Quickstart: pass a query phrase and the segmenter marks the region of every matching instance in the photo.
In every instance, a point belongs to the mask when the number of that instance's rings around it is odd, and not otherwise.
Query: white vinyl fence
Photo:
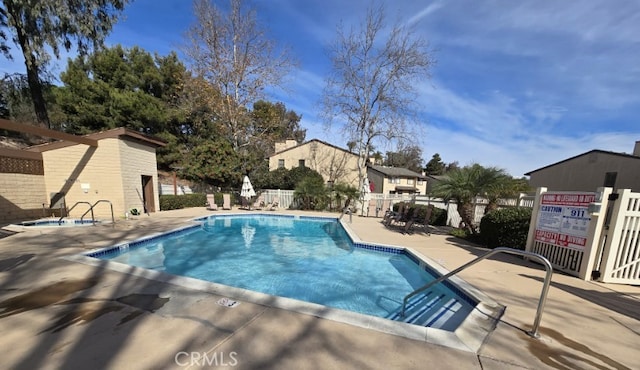
[[[461,218],[458,212],[455,202],[445,202],[439,198],[430,197],[426,195],[394,194],[385,194],[369,193],[370,200],[377,201],[377,207],[383,212],[387,211],[382,209],[384,200],[390,200],[391,205],[400,202],[413,202],[417,204],[426,205],[430,204],[437,208],[443,209],[447,211],[447,225],[456,227],[460,224]],[[289,209],[293,204],[293,209],[297,206],[294,202],[293,190],[268,189],[261,192],[265,199],[265,203],[270,203],[277,196],[279,199],[280,208]],[[501,199],[498,203],[498,208],[514,207],[518,206],[532,208],[535,199],[535,195],[531,195],[521,194],[518,198],[508,199]],[[488,202],[485,198],[478,197],[476,200],[474,223],[478,224],[484,215],[484,210]],[[357,201],[356,204],[359,215],[362,210],[362,201]]]

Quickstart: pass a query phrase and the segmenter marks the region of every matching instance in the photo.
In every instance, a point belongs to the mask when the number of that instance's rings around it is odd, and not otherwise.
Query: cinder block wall
[[[46,196],[44,176],[15,173],[0,173],[0,224],[31,220],[43,217],[43,202],[48,207],[49,202]]]
[[[46,188],[46,195],[57,192],[66,192],[66,203],[68,208],[80,201],[92,204],[101,199],[106,199],[112,203],[116,219],[124,216],[126,206],[123,193],[121,163],[118,139],[114,138],[100,140],[97,148],[80,144],[43,152],[43,158]],[[111,215],[109,204],[105,203],[95,207],[94,212],[97,219],[110,219]],[[90,208],[86,204],[79,204],[70,214],[71,218],[79,217]],[[88,213],[86,217],[90,217]]]
[[[125,211],[135,207],[142,213],[144,209],[143,204],[143,199],[142,176],[151,176],[154,190],[153,203],[155,206],[155,211],[159,211],[159,199],[158,180],[156,156],[155,148],[129,140],[119,140],[119,147],[121,164],[122,183]]]

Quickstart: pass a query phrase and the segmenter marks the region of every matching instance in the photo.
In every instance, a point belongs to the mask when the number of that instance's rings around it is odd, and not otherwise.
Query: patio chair
[[[223,204],[222,209],[225,210],[230,210],[232,209],[231,202],[231,198],[230,194],[226,193],[224,194],[223,195]]]
[[[401,210],[390,217],[387,222],[386,226],[400,226],[400,224],[404,225],[409,220],[413,217],[413,215],[418,209],[414,209],[410,215],[411,208],[409,204],[403,204]]]
[[[376,213],[376,217],[379,217],[380,213],[381,213],[383,217],[389,212],[390,208],[390,200],[385,199],[384,201],[383,199],[382,207]]]
[[[274,196],[272,199],[271,203],[267,204],[266,207],[268,210],[272,211],[276,210],[279,206],[279,198],[278,196]]]
[[[215,199],[214,194],[208,194],[206,195],[207,203],[206,210],[217,211],[218,209],[218,207],[216,203],[215,204]]]
[[[265,196],[260,195],[253,204],[252,208],[255,209],[260,210],[265,206],[264,197]]]
[[[417,222],[421,220],[427,236],[431,235],[429,227],[429,222],[433,209],[433,205],[428,205],[424,219],[418,219],[418,217],[413,217],[408,221],[406,222],[402,231],[403,234],[409,233]],[[416,211],[417,214],[417,208]]]
[[[397,219],[402,216],[402,215],[405,210],[405,203],[399,203],[398,211],[397,212],[390,208],[388,212],[384,215],[382,222],[385,226],[389,226],[395,218],[396,219]]]

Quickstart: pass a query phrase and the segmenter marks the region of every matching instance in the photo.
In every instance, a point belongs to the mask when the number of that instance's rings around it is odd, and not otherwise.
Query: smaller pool
[[[69,227],[84,226],[93,225],[93,222],[91,220],[69,219],[64,219],[59,222],[57,218],[49,218],[45,219],[42,219],[30,221],[25,221],[18,224],[19,226],[32,227]],[[96,221],[97,224],[100,221]]]

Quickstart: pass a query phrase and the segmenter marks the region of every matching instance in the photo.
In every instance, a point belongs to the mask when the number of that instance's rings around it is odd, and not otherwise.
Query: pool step
[[[462,302],[453,295],[437,291],[426,291],[425,293],[411,298],[407,303],[404,317],[401,317],[401,307],[386,317],[392,320],[418,325],[450,330],[454,330],[458,325],[468,314],[473,309],[469,305]]]

